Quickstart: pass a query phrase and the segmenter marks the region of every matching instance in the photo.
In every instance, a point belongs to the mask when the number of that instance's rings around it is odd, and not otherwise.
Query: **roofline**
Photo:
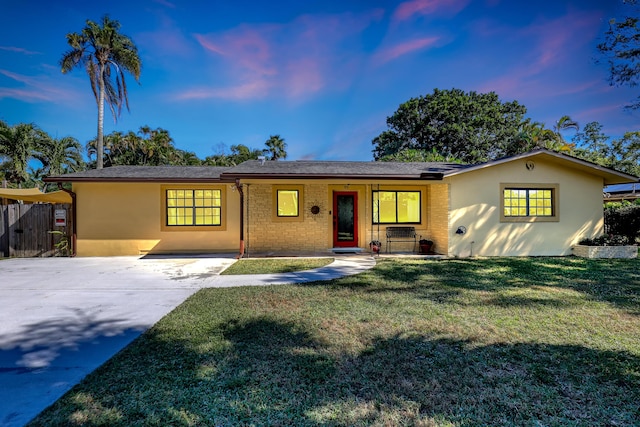
[[[237,179],[320,179],[324,180],[333,179],[375,180],[442,180],[444,176],[442,173],[422,173],[419,175],[379,175],[375,174],[369,175],[323,174],[273,173],[235,173],[221,173],[221,179],[231,180],[232,183]]]
[[[42,180],[45,182],[50,182],[54,183],[58,182],[62,183],[67,182],[145,182],[149,183],[152,182],[190,183],[217,183],[221,182],[228,183],[232,183],[235,181],[231,179],[215,178],[144,178],[140,177],[136,178],[118,177],[105,178],[95,177],[78,177],[72,178],[62,176],[58,177],[47,177]]]
[[[482,169],[494,166],[513,161],[544,154],[594,169],[604,173],[618,176],[625,180],[620,183],[640,182],[640,178],[632,175],[599,165],[595,163],[581,159],[572,156],[542,148],[536,150],[499,159],[471,166],[444,174],[445,177],[455,176],[459,174]],[[609,183],[608,185],[613,185],[613,183]]]

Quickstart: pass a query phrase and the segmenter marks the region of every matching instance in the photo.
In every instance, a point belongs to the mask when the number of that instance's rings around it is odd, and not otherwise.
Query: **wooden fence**
[[[70,248],[64,253],[55,246],[63,239],[67,239],[70,243],[72,234],[71,221],[71,205],[65,204],[11,204],[9,205],[0,205],[0,256],[7,257],[44,257],[64,255],[69,255]],[[55,230],[62,233],[50,233]]]

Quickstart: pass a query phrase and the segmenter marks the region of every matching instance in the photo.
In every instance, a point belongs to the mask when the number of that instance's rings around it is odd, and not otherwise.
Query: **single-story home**
[[[173,253],[221,253],[238,252],[242,255],[318,254],[345,250],[370,251],[370,241],[381,241],[383,251],[408,252],[416,250],[415,242],[410,239],[385,246],[387,227],[412,227],[418,238],[433,240],[435,252],[453,257],[480,256],[570,256],[572,246],[584,237],[595,237],[603,232],[603,187],[607,185],[636,182],[639,178],[557,152],[541,149],[477,165],[431,162],[427,163],[251,160],[234,167],[119,166],[49,177],[45,181],[71,184],[75,195],[76,251],[79,256],[131,255]]]

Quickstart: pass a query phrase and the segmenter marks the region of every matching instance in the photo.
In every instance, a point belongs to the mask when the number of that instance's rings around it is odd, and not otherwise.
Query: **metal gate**
[[[69,255],[70,248],[65,251],[60,249],[64,246],[64,240],[70,243],[72,234],[71,225],[71,206],[67,204],[11,204],[9,205],[0,205],[0,256],[9,257],[44,257],[60,255]]]

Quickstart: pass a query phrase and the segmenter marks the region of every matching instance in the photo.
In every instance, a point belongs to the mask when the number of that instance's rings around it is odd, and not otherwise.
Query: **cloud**
[[[399,43],[390,47],[382,49],[375,54],[373,58],[374,63],[378,63],[379,64],[388,62],[396,59],[400,57],[425,48],[430,47],[437,43],[440,39],[440,37],[428,37],[424,38],[420,38]]]
[[[441,11],[453,14],[457,14],[461,10],[467,5],[468,0],[412,0],[401,3],[394,11],[392,17],[392,22],[399,22],[408,20],[416,16],[430,15]]]
[[[192,88],[176,94],[175,97],[178,100],[199,100],[215,98],[233,100],[237,101],[265,97],[269,92],[270,87],[263,81],[254,81],[234,86],[219,88],[204,87]]]
[[[153,52],[151,58],[162,58],[167,60],[165,66],[171,66],[173,61],[178,57],[182,58],[192,56],[197,48],[197,44],[179,28],[178,28],[173,20],[162,12],[157,14],[161,22],[160,27],[157,31],[147,32],[136,34],[136,40],[139,46]]]
[[[512,66],[506,67],[501,75],[482,84],[480,91],[494,91],[510,97],[535,98],[577,93],[587,90],[596,85],[593,81],[585,82],[576,79],[574,70],[580,70],[580,64],[575,64],[574,53],[584,58],[584,49],[590,45],[596,36],[600,17],[598,13],[580,12],[573,12],[551,21],[538,22],[523,28],[494,27],[489,31],[485,29],[491,28],[485,21],[477,30],[476,35],[506,40],[504,44],[495,47],[507,56],[510,48],[523,52],[510,56],[517,59]],[[527,46],[526,51],[521,46]],[[508,45],[514,43],[515,47]]]
[[[354,63],[365,62],[364,54],[360,54],[362,47],[361,33],[384,14],[380,9],[358,14],[351,13],[316,15],[302,15],[288,23],[280,24],[265,23],[259,24],[243,24],[222,33],[195,34],[194,38],[203,50],[209,54],[207,68],[214,70],[207,78],[211,83],[200,84],[198,89],[188,89],[176,95],[176,99],[191,99],[195,96],[215,98],[236,99],[262,98],[273,95],[295,100],[317,95],[329,87],[333,90],[345,87],[355,78]],[[227,89],[218,88],[222,83]]]
[[[62,89],[60,83],[51,81],[49,77],[45,76],[34,77],[15,73],[4,69],[0,69],[0,74],[16,82],[24,84],[22,88],[12,87],[0,87],[0,99],[5,98],[12,98],[27,102],[37,102],[44,101],[57,103],[73,101],[78,95],[74,92]]]
[[[31,51],[23,48],[11,46],[0,46],[0,50],[3,50],[12,52],[21,53],[27,55],[40,55],[41,53],[42,52]]]
[[[174,9],[176,8],[175,4],[166,0],[153,0],[154,2],[166,7]]]

